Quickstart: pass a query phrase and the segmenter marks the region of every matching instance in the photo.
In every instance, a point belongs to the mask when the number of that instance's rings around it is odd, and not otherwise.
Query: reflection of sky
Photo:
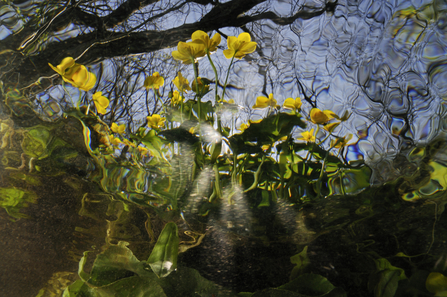
[[[262,21],[252,27],[254,34],[262,39],[260,43],[264,57],[260,60],[273,82],[267,85],[267,93],[273,92],[281,103],[287,97],[303,96],[303,92],[296,83],[297,78],[304,86],[304,91],[320,109],[331,109],[341,115],[347,108],[353,114],[347,123],[336,130],[335,134],[354,133],[359,139],[356,148],[351,148],[351,152],[360,151],[367,162],[374,165],[385,160],[391,160],[398,151],[404,138],[410,139],[417,145],[427,143],[445,132],[445,105],[447,70],[445,51],[447,41],[445,27],[445,8],[432,5],[430,1],[399,1],[361,1],[357,4],[350,1],[339,1],[334,15],[327,14],[308,20],[297,20],[289,26],[279,26],[270,21]],[[285,16],[290,16],[296,11],[284,1],[274,5],[276,13]],[[311,108],[310,104],[304,103],[305,112]],[[354,158],[355,154],[351,153],[348,159]],[[260,91],[253,91],[257,96]]]
[[[319,109],[330,109],[341,115],[347,110],[352,113],[351,118],[335,130],[336,135],[354,134],[357,143],[349,149],[347,159],[352,160],[362,158],[372,165],[392,160],[399,151],[403,143],[423,145],[445,134],[446,126],[447,62],[445,51],[447,45],[446,10],[439,2],[425,1],[357,1],[339,0],[334,14],[326,13],[308,20],[298,19],[289,25],[281,26],[270,20],[259,21],[246,25],[253,38],[259,45],[257,51],[246,58],[235,63],[231,72],[229,83],[237,88],[227,88],[227,99],[233,98],[241,107],[237,116],[225,119],[228,123],[236,118],[236,127],[250,119],[258,119],[265,111],[253,111],[251,107],[258,96],[273,93],[279,104],[289,97],[308,97]],[[172,86],[170,82],[181,68],[178,63],[168,58],[172,49],[167,49],[156,53],[131,57],[133,65],[138,65],[145,76],[158,70],[165,78],[166,86],[159,91],[166,97]],[[188,3],[155,22],[149,22],[139,29],[162,30],[193,22],[207,13],[213,6]],[[324,1],[300,1],[270,0],[256,6],[245,15],[252,15],[271,10],[281,17],[289,17],[302,10],[318,10],[324,6]],[[153,94],[144,95],[142,91],[143,76],[133,79],[126,78],[127,89],[135,92],[128,97],[133,100],[132,111],[138,115],[131,119],[141,124],[148,112],[140,100],[152,100]],[[122,30],[184,2],[182,1],[160,1],[137,12],[129,21],[113,30]],[[216,54],[212,56],[223,84],[229,61],[221,53],[226,47],[226,40],[222,37],[222,42]],[[104,62],[106,71],[100,86],[106,89],[114,79],[116,68],[109,66],[124,59],[120,58],[113,62]],[[214,74],[206,58],[200,61],[200,76],[214,80]],[[239,28],[222,28],[221,33],[228,35],[237,35],[243,31]],[[185,66],[181,70],[191,83],[193,76],[192,66]],[[53,38],[61,40],[74,33],[71,27]],[[312,104],[303,102],[303,115],[307,116]],[[18,30],[13,17],[7,17],[12,31]],[[0,33],[8,34],[5,26]],[[142,85],[131,88],[132,83]],[[6,16],[12,16],[15,12],[11,11]]]

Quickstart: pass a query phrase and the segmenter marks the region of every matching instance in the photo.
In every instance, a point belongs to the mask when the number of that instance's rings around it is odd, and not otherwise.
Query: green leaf
[[[176,224],[172,222],[168,222],[162,231],[158,239],[156,244],[153,249],[147,261],[156,275],[159,277],[165,277],[177,268],[178,246],[179,245],[178,228]]]
[[[0,188],[0,207],[4,208],[10,216],[18,219],[27,217],[28,216],[19,212],[21,208],[28,206],[28,203],[37,203],[37,195],[32,192],[27,191],[13,187],[8,188]]]
[[[234,293],[202,277],[197,270],[186,267],[179,267],[176,273],[171,274],[167,277],[159,279],[159,283],[163,288],[164,292],[169,296],[199,296],[208,297],[212,296],[225,297],[235,296]]]
[[[270,288],[271,289],[266,289],[255,293],[250,297],[307,297],[307,296],[297,293],[284,290],[280,289]]]
[[[149,278],[145,277],[133,276],[134,277],[129,277],[116,282],[109,285],[98,288],[96,290],[101,297],[144,297],[167,297],[162,288],[157,282],[157,278]]]
[[[426,284],[426,289],[430,292],[436,294],[436,296],[447,296],[447,277],[440,273],[436,272],[432,272],[427,276],[425,286]]]
[[[84,271],[85,263],[86,265],[88,253],[90,253],[89,251],[85,251],[83,254],[83,256],[80,261],[78,269],[78,274],[81,279],[81,280],[85,282],[89,280],[90,276],[89,274]]]
[[[303,128],[306,126],[304,122],[298,116],[285,113],[278,113],[278,114],[269,116],[258,123],[253,123],[242,133],[233,135],[229,138],[232,148],[238,153],[249,153],[262,152],[261,146],[267,144],[271,144],[283,137],[289,135],[295,126],[299,126]]]
[[[376,265],[377,271],[388,270],[394,271],[398,271],[399,273],[399,280],[402,280],[407,278],[405,274],[405,271],[401,268],[393,266],[388,260],[384,258],[379,258],[381,259],[374,260]]]
[[[372,274],[368,283],[368,287],[370,291],[374,291],[374,297],[393,297],[398,287],[399,277],[399,271],[386,269]]]
[[[288,283],[282,286],[278,287],[278,289],[291,291],[294,292],[309,296],[324,296],[329,293],[337,287],[333,286],[327,279],[320,275],[316,274],[304,274],[299,276],[295,279]],[[339,289],[336,291],[344,292]],[[344,296],[338,294],[336,296]]]
[[[192,145],[196,143],[201,139],[195,135],[190,133],[189,130],[183,127],[178,127],[180,128],[176,128],[162,131],[158,134],[165,137],[167,141],[172,142],[177,142],[186,143]]]
[[[94,289],[89,287],[87,284],[80,280],[77,280],[66,288],[63,293],[62,297],[77,297],[81,296],[84,297],[98,297],[101,296],[97,294]]]
[[[262,193],[262,200],[258,206],[258,208],[262,207],[266,207],[270,206],[270,192],[266,190],[263,190]]]
[[[121,240],[117,245],[112,245],[102,253],[98,255],[93,265],[92,271],[88,280],[89,285],[98,287],[110,284],[121,279],[137,275],[147,277],[152,277],[153,275],[150,270],[144,267],[144,262],[140,262],[127,247],[128,243]]]
[[[47,127],[41,126],[36,126],[24,134],[24,138],[21,145],[24,152],[28,155],[32,157],[40,157],[44,152],[47,146],[48,142],[50,138],[50,132]]]
[[[292,280],[296,278],[301,274],[302,274],[305,269],[310,263],[310,261],[307,255],[308,246],[305,246],[303,250],[299,253],[295,255],[290,258],[292,264],[296,264],[291,273],[290,280]]]
[[[151,129],[145,136],[142,131],[141,133],[140,131],[140,137],[131,137],[141,141],[147,148],[153,156],[157,158],[164,159],[163,155],[162,154],[162,145],[167,141],[159,137],[154,129]]]

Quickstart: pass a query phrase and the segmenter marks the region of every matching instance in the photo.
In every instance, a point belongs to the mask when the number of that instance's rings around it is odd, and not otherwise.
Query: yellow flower
[[[159,89],[159,87],[163,86],[164,82],[164,78],[160,76],[161,75],[157,72],[156,72],[151,76],[147,77],[144,82],[144,85],[146,89],[151,89],[151,88],[155,89]]]
[[[337,137],[337,139],[331,140],[331,147],[336,148],[341,148],[346,146],[349,141],[353,136],[352,134],[347,135],[349,136],[343,137]]]
[[[256,103],[253,107],[253,108],[258,109],[260,109],[268,107],[278,107],[277,104],[277,102],[275,98],[273,98],[273,94],[271,93],[270,93],[268,98],[264,96],[261,96],[257,97],[256,102]]]
[[[160,128],[164,126],[165,124],[165,118],[161,118],[160,115],[156,114],[147,117],[148,125],[149,126],[153,128]]]
[[[189,81],[185,78],[182,76],[181,72],[178,72],[178,75],[173,81],[174,84],[180,92],[186,92],[187,90],[191,90],[190,86],[189,85]]]
[[[270,147],[272,145],[265,144],[267,145],[262,145],[261,148],[262,150],[267,151]]]
[[[209,90],[210,86],[206,84],[205,83],[202,79],[201,77],[197,77],[197,82],[198,92],[196,89],[196,84],[194,80],[191,84],[192,91],[203,96],[205,94],[209,92]]]
[[[123,142],[119,139],[120,138],[113,136],[115,135],[109,135],[109,139],[111,144],[115,146],[117,146]]]
[[[122,142],[127,146],[136,147],[136,145],[132,142],[125,138],[123,138]]]
[[[287,98],[284,103],[283,106],[284,108],[289,109],[296,110],[300,111],[301,109],[302,103],[300,98],[298,97],[295,99],[291,98]]]
[[[231,104],[235,104],[235,103],[234,99],[230,99],[228,100],[222,100],[223,103]]]
[[[325,124],[330,120],[333,118],[337,118],[338,116],[333,112],[329,110],[327,110],[321,111],[321,110],[317,108],[313,108],[310,113],[310,117],[312,122],[316,124]]]
[[[69,74],[69,78],[73,73],[69,71],[71,70],[72,71],[82,65],[75,63],[74,59],[71,57],[65,57],[60,64],[55,67],[50,63],[48,63],[50,67],[64,78],[65,75]]]
[[[111,128],[111,130],[115,133],[123,134],[125,131],[125,124],[119,125],[119,127],[116,123],[112,123]]]
[[[259,123],[262,122],[263,119],[261,118],[262,119],[254,120],[249,120],[249,124]]]
[[[240,131],[243,132],[249,127],[249,124],[242,123],[240,127],[239,128]]]
[[[88,71],[86,67],[80,64],[76,63],[72,57],[67,57],[62,60],[61,64],[60,64],[55,67],[49,63],[49,66],[55,71],[62,76],[63,80],[71,84],[75,87],[85,91],[88,91],[93,88],[96,83],[96,75]]]
[[[299,140],[303,140],[307,142],[315,142],[316,140],[314,133],[314,129],[313,128],[309,131],[306,131],[301,133],[301,136],[303,136],[297,139]]]
[[[217,50],[217,46],[219,45],[221,41],[221,37],[219,33],[217,33],[210,39],[208,35],[208,34],[203,31],[199,30],[196,30],[192,35],[192,39],[194,43],[203,44],[205,48],[205,52],[207,53],[211,53],[216,51]]]
[[[93,94],[92,98],[98,113],[101,114],[105,114],[106,112],[106,108],[107,108],[109,104],[109,100],[104,96],[102,96],[102,92],[99,91],[94,94]]]
[[[145,147],[139,146],[137,147],[138,151],[142,154],[140,155],[147,156],[150,154],[150,153],[148,149]]]
[[[332,133],[334,129],[338,126],[339,126],[340,122],[336,122],[332,123],[329,123],[323,126],[324,129],[329,132]]]
[[[226,58],[229,59],[236,58],[241,59],[247,54],[249,54],[255,51],[257,44],[256,42],[251,42],[251,38],[249,33],[243,32],[238,37],[232,36],[228,37],[227,41],[228,49],[224,50],[223,52]]]
[[[177,50],[172,52],[172,55],[174,59],[182,61],[185,64],[190,64],[194,62],[197,62],[199,58],[203,57],[206,55],[205,50],[205,46],[201,43],[189,42],[187,43],[183,42],[179,42],[177,48]]]
[[[176,105],[181,104],[179,103],[183,102],[183,98],[177,90],[174,90],[173,93],[173,97],[171,99],[171,104],[175,106]]]

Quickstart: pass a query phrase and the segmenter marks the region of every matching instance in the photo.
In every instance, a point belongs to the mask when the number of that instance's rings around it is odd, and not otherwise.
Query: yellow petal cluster
[[[196,30],[192,35],[192,39],[194,43],[203,44],[205,49],[206,54],[207,53],[212,53],[216,51],[217,50],[217,46],[220,44],[221,40],[221,34],[217,33],[210,39],[208,35],[208,34],[203,31],[199,30]]]
[[[190,42],[187,43],[183,42],[179,42],[176,50],[172,52],[172,55],[174,59],[182,61],[185,64],[189,64],[197,62],[198,60],[206,55],[205,51],[205,47],[202,43]]]
[[[223,52],[226,58],[229,59],[236,58],[241,59],[246,55],[254,52],[256,48],[257,44],[256,42],[252,42],[249,33],[243,32],[237,37],[233,36],[229,36],[227,40],[228,49],[224,50]]]
[[[235,103],[234,99],[230,99],[228,100],[222,100],[223,103],[231,104],[235,104]]]
[[[166,119],[161,117],[161,116],[157,114],[153,114],[152,116],[147,116],[148,125],[149,127],[157,129],[162,127],[165,125],[165,121]]]
[[[298,97],[295,99],[291,98],[287,98],[284,103],[283,106],[284,108],[289,109],[296,111],[300,111],[301,109],[302,103],[300,98]]]
[[[173,82],[174,84],[180,92],[185,92],[191,89],[189,85],[189,81],[185,78],[182,76],[181,72],[178,72],[178,76],[174,78]]]
[[[109,135],[109,140],[112,145],[117,146],[123,142],[119,139],[120,138],[113,136],[115,135]]]
[[[125,138],[123,138],[122,142],[127,146],[136,147],[136,145],[132,142]]]
[[[107,112],[106,109],[107,108],[109,104],[109,100],[104,96],[102,96],[102,92],[99,91],[94,94],[93,94],[92,98],[98,113],[100,114],[104,114]]]
[[[164,78],[160,76],[159,72],[155,72],[152,76],[147,77],[144,82],[144,85],[146,89],[159,89],[164,83]]]
[[[49,66],[55,71],[62,76],[63,80],[71,84],[75,87],[81,89],[79,90],[88,91],[93,88],[96,83],[96,75],[91,72],[89,72],[85,66],[80,64],[76,63],[72,57],[67,57],[62,60],[62,62],[58,65],[56,67],[49,63]]]
[[[198,91],[196,88],[196,84],[194,80],[191,84],[191,87],[192,91],[203,96],[205,94],[209,92],[209,90],[210,86],[204,82],[201,77],[197,77],[197,85]]]
[[[174,90],[173,93],[173,97],[171,99],[171,104],[174,106],[180,104],[182,101],[183,103],[183,98],[177,90]]]
[[[141,146],[138,146],[137,148],[139,152],[140,152],[142,156],[149,156],[150,154],[149,150],[145,147]]]
[[[338,117],[333,111],[327,110],[321,111],[321,110],[317,108],[313,108],[310,113],[310,118],[313,123],[318,124],[325,124],[329,122],[329,120],[333,119],[334,118],[338,118]]]
[[[262,109],[267,107],[271,107],[274,108],[278,107],[276,99],[274,98],[272,93],[270,93],[268,98],[264,96],[261,96],[257,97],[255,106],[254,104],[253,107],[253,108],[258,109]]]
[[[305,131],[301,133],[301,137],[297,139],[299,140],[303,140],[307,142],[315,142],[316,140],[314,133],[314,129],[313,128],[309,131]]]
[[[243,122],[239,128],[240,131],[242,132],[246,130],[249,126],[249,124],[244,123]]]
[[[111,128],[112,132],[122,134],[125,132],[125,124],[117,125],[116,123],[112,123]]]

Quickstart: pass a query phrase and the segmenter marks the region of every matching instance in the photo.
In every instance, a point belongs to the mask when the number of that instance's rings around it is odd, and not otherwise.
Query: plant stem
[[[230,63],[227,73],[224,85],[222,94],[222,98],[221,99],[223,100],[225,96],[225,93],[228,79],[230,70],[234,60],[234,55]]]
[[[219,83],[217,71],[215,66],[208,51],[207,54],[207,56],[213,69],[215,76],[215,103],[217,106],[218,100],[218,87]],[[220,117],[219,110],[216,114],[217,120],[218,131],[221,135],[222,133],[221,119]]]
[[[198,83],[197,79],[198,77],[198,71],[197,66],[193,59],[193,67],[195,76],[195,80],[196,94],[198,102],[198,117],[200,123],[201,121],[201,97],[199,96]]]

